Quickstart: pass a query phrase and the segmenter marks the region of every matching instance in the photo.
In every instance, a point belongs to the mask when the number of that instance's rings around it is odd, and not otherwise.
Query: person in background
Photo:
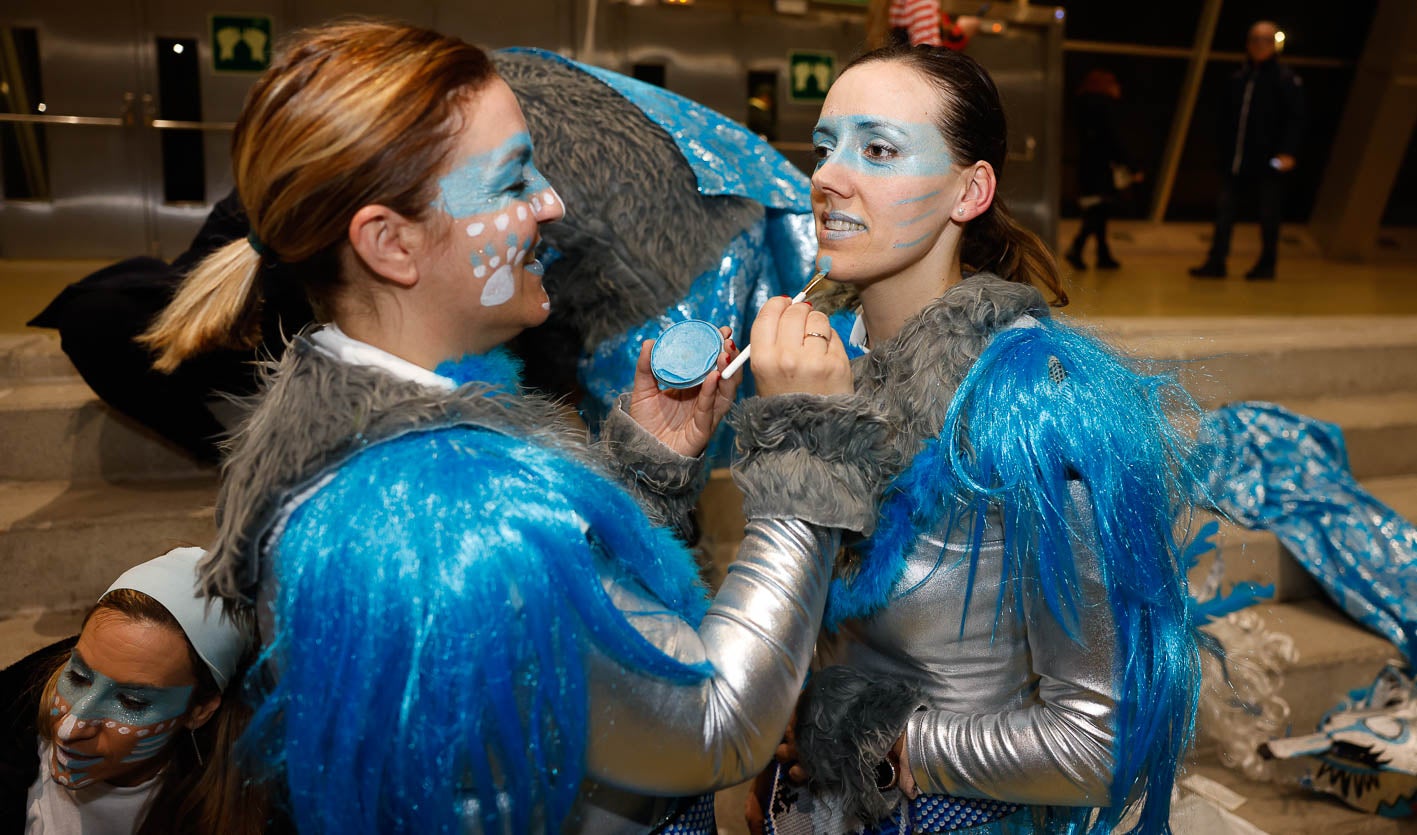
[[[0,692],[5,700],[0,829],[37,835],[108,835],[190,833],[197,835],[255,835],[275,830],[259,791],[246,785],[236,770],[232,749],[251,713],[231,692],[250,644],[247,633],[195,591],[196,568],[202,549],[182,547],[128,570],[115,581],[85,617],[80,634],[34,653],[0,673]]]
[[[973,14],[952,19],[942,11],[939,0],[872,0],[868,8],[866,43],[868,49],[878,48],[889,44],[942,46],[957,51],[963,51],[981,26],[981,18]]]
[[[1121,267],[1112,255],[1107,239],[1107,221],[1115,208],[1122,191],[1141,179],[1141,173],[1133,171],[1119,139],[1115,118],[1116,106],[1121,97],[1120,85],[1114,73],[1095,68],[1086,75],[1078,91],[1076,116],[1079,130],[1078,201],[1082,214],[1081,227],[1064,257],[1077,270],[1087,269],[1082,252],[1089,237],[1096,237],[1096,268],[1111,270]]]
[[[634,387],[616,400],[593,444],[555,401],[525,393],[506,343],[549,318],[553,305],[543,284],[544,231],[573,209],[543,175],[518,100],[487,53],[454,37],[403,24],[352,20],[300,32],[255,83],[235,127],[231,161],[251,231],[214,251],[190,273],[145,338],[160,370],[243,337],[261,302],[261,263],[300,265],[292,275],[322,324],[294,337],[234,438],[217,504],[218,528],[201,587],[230,610],[253,614],[265,655],[250,742],[252,776],[278,787],[301,833],[588,832],[712,831],[712,791],[748,778],[769,760],[806,673],[839,537],[872,524],[875,485],[856,457],[877,461],[885,424],[850,398],[850,369],[841,346],[811,334],[831,329],[808,305],[770,299],[753,332],[760,391],[739,412],[737,480],[744,493],[745,539],[713,602],[706,599],[684,539],[706,467],[702,453],[735,393],[719,376],[735,351],[731,339],[711,346],[717,365],[697,388],[661,390],[650,373],[651,340],[640,342]]]
[[[1254,280],[1275,279],[1285,185],[1298,162],[1306,124],[1306,106],[1301,77],[1279,60],[1278,26],[1271,21],[1259,21],[1248,30],[1245,62],[1230,80],[1217,111],[1217,144],[1221,178],[1212,243],[1205,262],[1188,271],[1194,278],[1225,279],[1232,232],[1240,200],[1253,196],[1257,200],[1261,233],[1261,254],[1244,277]]]

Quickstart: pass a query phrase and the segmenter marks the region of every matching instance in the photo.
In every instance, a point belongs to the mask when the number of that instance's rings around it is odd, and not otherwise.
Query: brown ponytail
[[[965,227],[962,244],[961,260],[965,269],[970,272],[987,271],[1011,281],[1040,284],[1053,295],[1052,306],[1063,307],[1069,302],[1054,255],[1045,245],[1039,236],[1019,223],[1008,210],[1001,197],[996,193],[990,208]]]
[[[324,266],[336,262],[354,214],[364,205],[381,204],[410,219],[423,218],[433,200],[437,175],[462,125],[460,107],[496,77],[491,61],[479,48],[432,30],[386,22],[353,19],[300,32],[251,88],[235,129],[231,154],[236,187],[262,248],[277,254],[282,264],[298,264],[300,279],[317,311],[330,308],[330,295],[342,291],[341,277]],[[250,242],[239,239],[212,254],[189,275],[168,308],[139,340],[157,353],[156,368],[168,372],[193,355],[219,347],[251,347],[259,337],[260,257]]]
[[[903,64],[920,73],[939,93],[937,126],[955,160],[969,163],[984,161],[989,163],[1001,179],[1007,155],[1007,126],[998,91],[987,71],[975,59],[947,48],[893,45],[871,51],[851,61],[843,71],[869,62],[891,62]],[[1052,304],[1061,307],[1069,302],[1052,252],[1037,235],[1018,224],[996,192],[991,208],[968,223],[964,232],[961,255],[962,266],[973,271],[990,271],[1009,281],[1040,284],[1055,296]]]
[[[262,260],[246,239],[237,239],[211,253],[186,277],[175,296],[149,329],[137,341],[156,352],[153,367],[162,373],[171,373],[187,358],[218,348],[252,348],[259,342],[259,310],[261,298],[258,277]]]

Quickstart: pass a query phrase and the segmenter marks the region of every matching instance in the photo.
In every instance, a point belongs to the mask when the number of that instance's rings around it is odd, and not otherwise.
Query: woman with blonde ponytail
[[[1200,671],[1173,525],[1193,495],[1187,443],[1173,415],[1192,403],[1173,379],[1150,376],[1093,337],[1051,316],[1042,288],[1061,307],[1067,300],[1051,253],[1009,214],[997,192],[1006,157],[1006,123],[994,82],[975,60],[947,49],[887,47],[851,62],[829,91],[813,136],[818,162],[812,181],[821,270],[845,289],[830,298],[844,307],[818,341],[853,348],[856,397],[893,426],[890,457],[905,463],[885,490],[875,532],[839,558],[812,675],[780,764],[762,779],[749,817],[773,832],[1109,833],[1135,805],[1139,832],[1165,832],[1172,786],[1193,731]]]
[[[193,271],[146,338],[166,368],[213,344],[241,344],[260,302],[256,273],[272,263],[292,266],[321,324],[294,336],[232,442],[218,499],[218,535],[202,568],[201,587],[231,610],[253,615],[264,650],[260,699],[245,742],[250,776],[277,784],[301,833],[602,832],[713,832],[712,790],[741,781],[766,765],[803,681],[825,599],[830,560],[843,534],[871,525],[876,468],[861,468],[843,447],[877,458],[885,426],[852,400],[846,354],[804,345],[805,306],[785,311],[754,341],[785,370],[761,372],[738,434],[747,531],[734,569],[710,605],[685,544],[709,438],[734,397],[719,375],[736,350],[729,339],[701,386],[660,389],[650,371],[651,340],[642,344],[635,379],[590,444],[555,403],[525,393],[505,341],[547,319],[551,303],[541,283],[541,229],[567,210],[538,168],[519,103],[482,51],[455,38],[404,25],[353,21],[302,32],[255,84],[235,129],[235,185],[249,216],[251,235],[222,247]]]

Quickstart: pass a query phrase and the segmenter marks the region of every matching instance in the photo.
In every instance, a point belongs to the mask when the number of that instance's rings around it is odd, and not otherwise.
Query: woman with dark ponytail
[[[1183,420],[1194,404],[1174,379],[1149,374],[1092,336],[1052,317],[1041,286],[1060,307],[1067,302],[1051,253],[1008,213],[996,189],[1006,158],[1006,122],[997,91],[986,70],[969,57],[936,47],[877,49],[850,64],[830,90],[813,137],[819,163],[812,179],[821,268],[840,286],[834,334],[853,346],[856,394],[893,427],[892,455],[904,464],[884,492],[875,533],[839,557],[812,676],[768,794],[757,795],[770,832],[1112,832],[1125,817],[1138,832],[1166,832],[1172,786],[1193,732],[1201,669],[1173,527],[1194,496]],[[801,786],[786,778],[792,760],[812,778]]]

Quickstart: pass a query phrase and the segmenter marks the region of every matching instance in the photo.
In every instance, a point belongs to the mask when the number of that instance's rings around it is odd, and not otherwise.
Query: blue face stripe
[[[928,193],[918,196],[904,199],[897,201],[896,205],[904,205],[912,203],[921,202],[935,197],[940,194],[940,190],[935,190]]]
[[[933,233],[928,233],[923,236],[915,240],[904,243],[898,243],[893,245],[894,248],[908,248],[916,246],[930,238]]]
[[[898,227],[905,227],[913,225],[935,214],[939,211],[939,207],[937,207],[917,216],[898,223]]]

